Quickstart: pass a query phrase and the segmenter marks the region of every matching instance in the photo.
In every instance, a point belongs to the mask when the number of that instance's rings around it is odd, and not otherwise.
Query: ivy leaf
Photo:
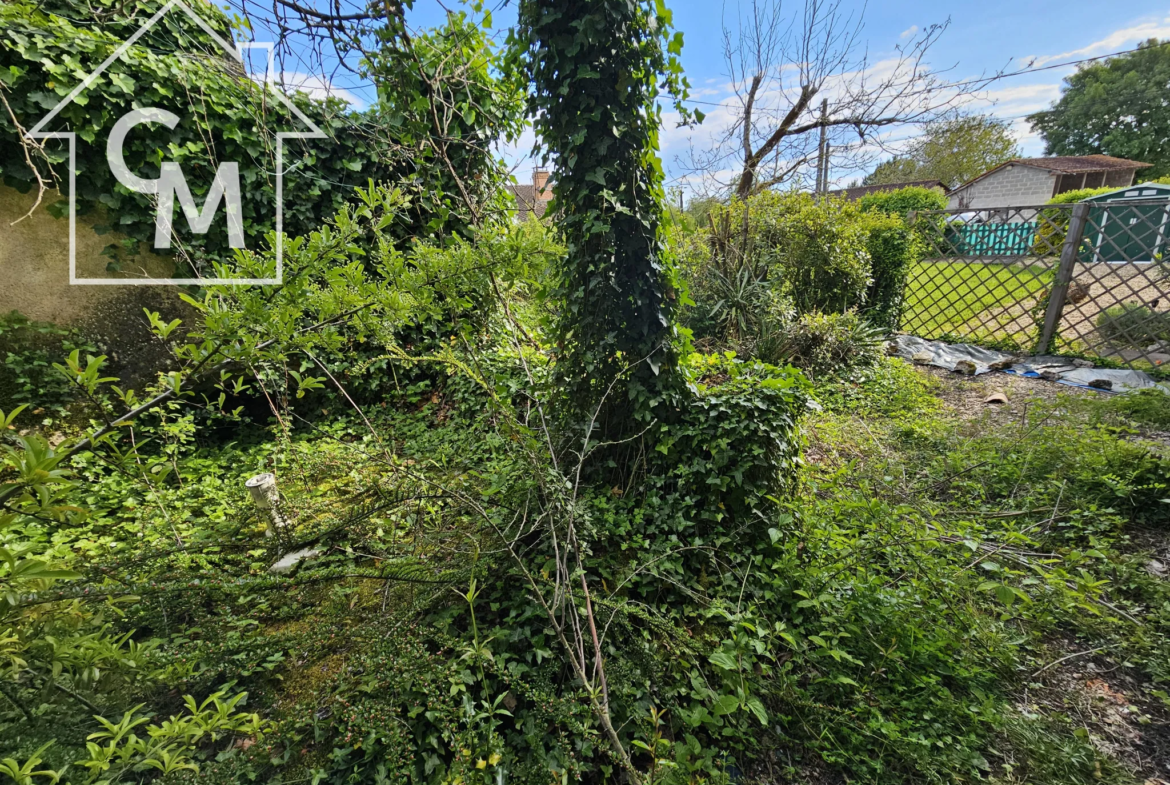
[[[109,71],[107,75],[111,83],[128,95],[133,94],[136,84],[134,80],[125,74]]]

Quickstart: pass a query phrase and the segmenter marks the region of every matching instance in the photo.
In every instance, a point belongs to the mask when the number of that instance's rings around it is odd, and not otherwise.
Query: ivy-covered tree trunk
[[[521,7],[521,34],[534,87],[529,106],[537,132],[553,158],[554,210],[568,250],[559,276],[557,337],[559,378],[574,414],[588,416],[603,402],[600,428],[610,436],[626,431],[640,398],[653,397],[655,390],[672,377],[676,364],[671,345],[674,288],[664,263],[660,226],[662,211],[662,167],[656,155],[659,115],[655,102],[661,77],[669,88],[679,75],[675,58],[682,39],[677,33],[669,43],[670,58],[663,48],[663,34],[670,20],[660,5],[622,0],[526,0]]]

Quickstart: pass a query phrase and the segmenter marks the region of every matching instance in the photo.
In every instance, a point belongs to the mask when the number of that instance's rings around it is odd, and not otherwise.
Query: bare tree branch
[[[862,14],[848,10],[839,0],[752,0],[730,25],[724,22],[724,57],[734,96],[722,104],[731,114],[731,120],[706,149],[691,149],[688,160],[678,160],[683,169],[742,199],[776,185],[810,178],[819,146],[818,133],[824,128],[838,168],[861,170],[890,148],[889,129],[931,122],[964,104],[996,77],[950,81],[928,64],[927,55],[950,23],[929,26],[914,38],[895,47],[893,55],[871,62],[862,34]],[[814,98],[827,102],[823,116],[814,105]]]

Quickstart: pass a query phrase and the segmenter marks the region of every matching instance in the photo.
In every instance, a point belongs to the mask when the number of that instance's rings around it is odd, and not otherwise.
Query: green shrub
[[[921,255],[922,242],[898,215],[874,209],[864,213],[857,204],[840,199],[816,200],[807,194],[764,192],[746,201],[715,208],[710,223],[710,251],[705,263],[686,266],[698,307],[690,322],[699,334],[730,342],[738,350],[748,349],[775,329],[769,311],[779,297],[798,313],[840,313],[858,309],[871,324],[890,330],[896,328],[901,315],[906,276],[914,261]],[[916,188],[933,199],[928,206],[938,206],[937,193]],[[683,252],[694,248],[675,241]]]
[[[895,190],[869,194],[858,200],[859,207],[871,215],[868,248],[871,258],[873,279],[866,296],[865,316],[872,324],[892,330],[897,328],[901,316],[906,279],[911,266],[922,254],[922,241],[905,223],[909,213],[946,209],[948,198],[937,190],[912,186]]]
[[[646,547],[676,539],[703,540],[719,546],[754,539],[744,527],[761,520],[757,513],[795,479],[801,442],[795,426],[807,404],[809,383],[797,369],[776,367],[757,360],[741,361],[729,352],[721,354],[691,354],[681,366],[691,388],[676,400],[677,417],[671,422],[662,417],[653,440],[656,447],[647,457],[647,480],[632,502],[637,507],[630,519],[643,521],[634,531],[617,534],[618,541],[646,539]]]
[[[1099,334],[1104,339],[1114,343],[1138,345],[1170,340],[1170,313],[1159,313],[1140,303],[1129,302],[1111,306],[1098,315],[1096,322]]]
[[[1170,430],[1170,395],[1158,388],[1148,388],[1130,392],[1123,395],[1107,397],[1103,402],[1112,413],[1120,416],[1137,425],[1160,430]]]
[[[912,265],[922,254],[922,243],[898,216],[875,214],[869,218],[869,235],[867,247],[871,260],[871,280],[863,312],[871,324],[891,331],[897,328],[901,317],[907,275]]]
[[[367,52],[363,67],[377,86],[378,105],[362,113],[348,111],[337,97],[319,100],[299,92],[291,101],[326,132],[328,140],[285,140],[284,156],[312,175],[284,179],[283,230],[290,235],[307,233],[356,195],[354,189],[370,181],[393,183],[413,197],[393,226],[395,239],[470,232],[471,219],[458,190],[465,187],[487,214],[502,214],[504,172],[488,151],[491,140],[518,130],[521,94],[496,77],[490,40],[460,14],[452,14],[439,29],[422,31],[409,53],[390,41]],[[134,106],[154,106],[190,118],[164,135],[133,133],[125,141],[126,164],[135,172],[158,167],[159,149],[188,172],[215,169],[215,159],[241,162],[241,211],[248,248],[260,247],[274,227],[270,188],[257,187],[277,165],[273,141],[251,129],[295,126],[300,121],[236,68],[210,35],[185,18],[167,14],[168,34],[152,34],[112,62],[105,75],[63,108],[62,119],[83,139],[106,138],[114,123]],[[57,92],[104,59],[166,2],[139,0],[127,6],[112,1],[35,3],[22,1],[0,4],[0,26],[11,33],[0,38],[0,74],[12,115],[32,123],[57,101]],[[78,215],[101,208],[132,242],[129,248],[110,244],[111,268],[136,252],[134,243],[150,243],[154,233],[154,198],[119,187],[106,163],[104,144],[77,146],[76,194]],[[5,184],[24,192],[38,183],[7,112],[0,114],[0,170]],[[199,239],[196,266],[230,253],[225,222],[214,221],[210,230],[196,239],[184,220],[172,225],[180,241]],[[431,142],[432,118],[426,107],[428,91],[455,89],[465,102],[446,117],[443,145]],[[208,27],[231,41],[231,20],[215,3],[199,2],[192,6]],[[50,144],[45,157],[58,169],[64,165],[63,152]],[[52,180],[42,161],[32,157],[44,179]]]
[[[814,312],[803,314],[794,322],[761,341],[757,351],[761,359],[774,364],[789,363],[815,376],[859,366],[872,365],[880,356],[883,331],[870,325],[855,310],[839,314]]]
[[[894,190],[875,192],[861,197],[857,203],[863,211],[875,211],[897,216],[905,219],[910,212],[937,210],[947,209],[948,198],[938,190],[914,186]]]
[[[1055,255],[1060,253],[1064,242],[1071,214],[1067,208],[1058,210],[1042,210],[1037,217],[1038,228],[1033,241],[1033,253],[1037,255]],[[1078,203],[1087,198],[1117,190],[1116,188],[1104,187],[1106,188],[1088,188],[1068,191],[1051,198],[1048,203],[1053,205]]]
[[[1085,188],[1064,192],[1055,196],[1048,200],[1047,204],[1068,204],[1080,202],[1088,198],[1118,190],[1117,188],[1111,187],[1104,187],[1100,188]]]
[[[784,194],[766,192],[751,198],[748,204],[751,241],[749,253],[759,258],[771,275],[781,279],[785,293],[790,296],[799,313],[814,311],[841,312],[864,305],[871,282],[871,262],[868,244],[868,225],[855,205],[844,200],[816,200],[809,194]],[[738,225],[733,213],[731,226]],[[743,210],[742,204],[731,208]]]
[[[74,392],[65,376],[52,367],[76,349],[82,354],[97,354],[97,348],[83,338],[77,330],[43,322],[31,321],[15,310],[7,314],[0,314],[0,357],[3,361],[0,371],[0,408],[8,410],[20,404],[35,406],[37,412],[43,410],[51,416],[65,416],[67,404],[74,400]],[[31,421],[33,409],[22,414],[23,421]]]

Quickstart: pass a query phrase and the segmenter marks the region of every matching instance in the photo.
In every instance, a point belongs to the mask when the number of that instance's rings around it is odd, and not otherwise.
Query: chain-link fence
[[[1170,270],[1166,255],[1170,225],[1170,199],[1115,202],[914,213],[910,219],[926,246],[923,258],[909,271],[899,331],[924,338],[974,342],[1023,353],[1057,352],[1106,358],[1133,368],[1147,368],[1170,362]]]

